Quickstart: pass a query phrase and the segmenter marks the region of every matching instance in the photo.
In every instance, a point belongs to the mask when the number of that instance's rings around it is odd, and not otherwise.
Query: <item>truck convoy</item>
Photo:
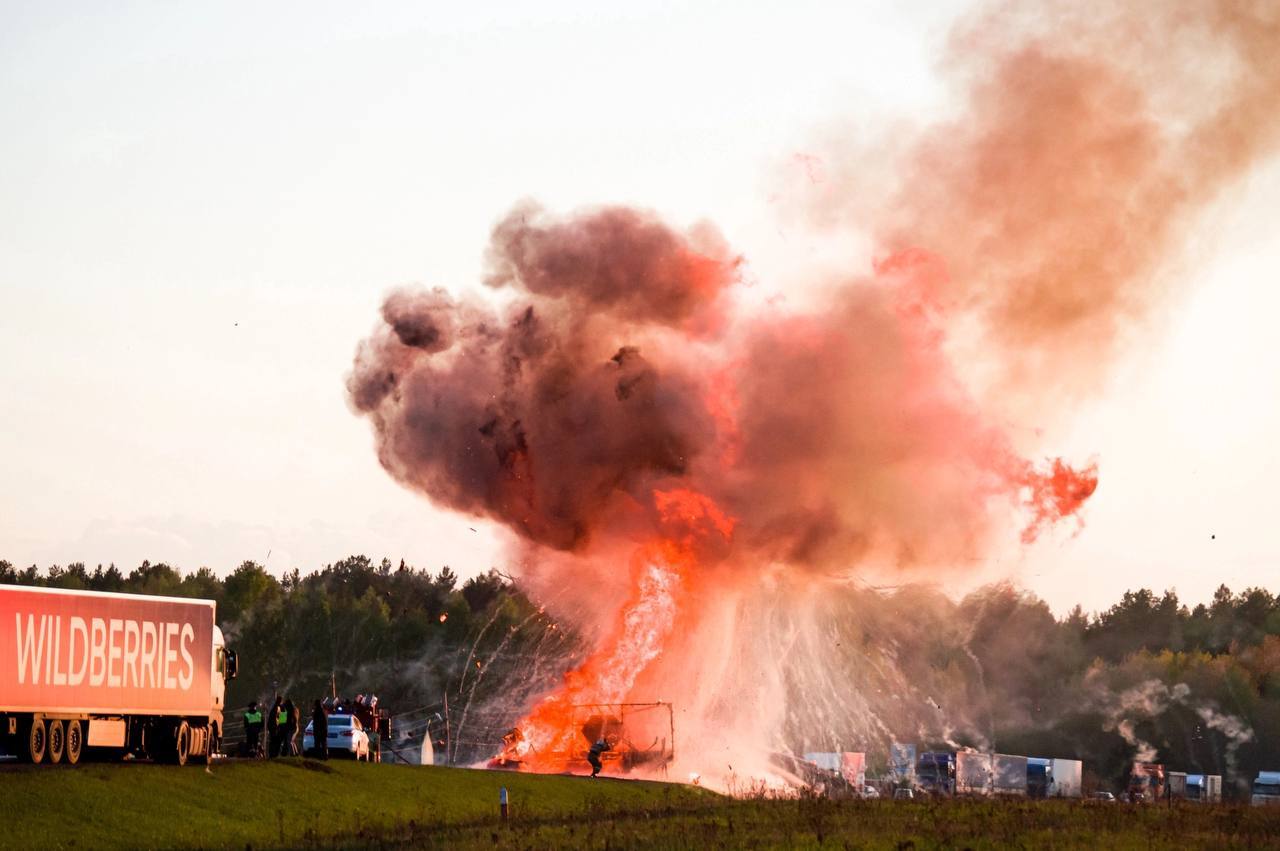
[[[0,585],[0,748],[30,763],[78,763],[87,752],[144,757],[184,765],[192,758],[211,759],[222,737],[225,683],[236,676],[236,653],[227,649],[215,619],[214,601]]]
[[[1222,775],[1194,774],[1177,771],[1168,771],[1162,764],[1146,763],[1134,763],[1128,787],[1129,800],[1136,802],[1154,802],[1164,800],[1176,800],[1206,803],[1217,803],[1222,801]]]
[[[1082,762],[1078,760],[1034,758],[1005,754],[970,751],[924,752],[916,760],[914,783],[920,790],[936,796],[965,795],[971,796],[1054,797],[1080,797],[1082,793]]]

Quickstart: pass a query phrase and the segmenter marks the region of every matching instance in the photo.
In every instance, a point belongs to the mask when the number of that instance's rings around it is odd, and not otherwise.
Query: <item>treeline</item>
[[[836,637],[822,645],[809,668],[798,656],[789,662],[793,699],[782,738],[791,750],[865,748],[870,758],[887,751],[885,735],[936,748],[968,745],[1011,753],[1084,759],[1096,784],[1118,789],[1134,756],[1148,756],[1176,770],[1222,774],[1239,786],[1261,769],[1280,770],[1280,600],[1262,587],[1235,593],[1221,586],[1209,603],[1188,607],[1172,592],[1130,591],[1106,611],[1090,615],[1078,608],[1059,619],[1035,596],[1003,585],[982,588],[957,602],[927,588],[912,585],[889,594],[837,585],[821,595],[817,634]],[[465,762],[484,757],[536,696],[552,687],[583,652],[577,637],[503,575],[493,571],[462,581],[447,567],[437,572],[352,555],[304,576],[295,570],[281,578],[248,561],[222,579],[206,568],[190,573],[147,562],[130,571],[76,564],[19,570],[0,560],[0,583],[215,599],[221,627],[241,657],[241,674],[227,697],[231,708],[278,691],[306,700],[330,693],[376,693],[391,712],[416,714],[416,734],[433,724],[433,738],[448,719],[451,758]]]
[[[340,695],[375,694],[389,712],[410,714],[401,732],[438,735],[447,713],[452,726],[451,758],[468,759],[490,754],[532,695],[553,686],[577,652],[574,634],[539,609],[510,580],[493,570],[462,582],[448,566],[435,573],[360,555],[345,558],[304,576],[297,569],[279,578],[248,560],[222,579],[206,567],[186,574],[166,564],[146,562],[125,574],[113,565],[91,569],[82,564],[16,570],[9,562],[0,561],[0,583],[217,600],[218,621],[229,643],[239,653],[240,671],[227,696],[228,708],[244,707],[251,698],[268,699],[276,692],[307,701],[336,692]]]
[[[1188,607],[1170,590],[1159,596],[1146,589],[1128,592],[1107,611],[1088,616],[1079,608],[1057,620],[1043,601],[1003,585],[979,590],[962,601],[955,611],[972,663],[957,658],[953,699],[972,706],[966,727],[1000,752],[1082,758],[1098,786],[1119,789],[1134,758],[1163,762],[1172,770],[1223,775],[1227,787],[1242,791],[1259,770],[1280,770],[1280,600],[1264,588],[1250,588],[1238,594],[1222,585],[1209,603]]]

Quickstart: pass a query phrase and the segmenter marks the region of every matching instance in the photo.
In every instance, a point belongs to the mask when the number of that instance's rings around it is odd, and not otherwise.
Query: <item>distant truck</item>
[[[228,650],[215,620],[215,601],[0,585],[0,747],[28,763],[78,763],[87,752],[145,757],[182,765],[194,757],[208,761],[216,753],[223,733],[225,682],[236,676],[237,660],[234,651]]]
[[[993,758],[991,754],[974,751],[961,751],[956,753],[956,776],[955,791],[957,795],[980,796],[988,796],[992,794],[993,786]]]
[[[1027,789],[1028,797],[1035,799],[1041,799],[1050,797],[1054,782],[1053,759],[1030,757],[1027,760]]]
[[[915,783],[920,789],[934,796],[953,796],[956,792],[957,768],[957,755],[953,752],[923,752],[918,755],[915,766]]]
[[[1217,803],[1222,801],[1222,780],[1221,775],[1188,774],[1186,778],[1186,800],[1206,803]]]
[[[1083,763],[1079,760],[1040,758],[1028,757],[1027,762],[1027,795],[1032,798],[1082,798],[1082,783]]]
[[[1182,800],[1194,802],[1214,803],[1221,802],[1221,775],[1192,774],[1171,771],[1166,773],[1166,783],[1165,796],[1171,800]]]
[[[1003,754],[992,754],[992,790],[995,795],[1010,797],[1024,797],[1028,795],[1028,757]]]
[[[1164,799],[1167,793],[1165,768],[1163,764],[1139,762],[1134,762],[1131,770],[1129,784],[1127,790],[1129,800],[1136,802],[1156,802]]]
[[[1260,771],[1252,787],[1251,804],[1256,806],[1269,805],[1280,805],[1280,771]]]
[[[1081,798],[1083,794],[1083,764],[1081,760],[1054,758],[1051,766],[1052,780],[1048,792],[1048,797],[1069,798]]]

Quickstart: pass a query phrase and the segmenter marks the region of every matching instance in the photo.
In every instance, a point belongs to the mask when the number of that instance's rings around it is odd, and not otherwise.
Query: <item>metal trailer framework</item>
[[[603,704],[582,704],[572,706],[573,725],[582,732],[584,745],[564,756],[570,764],[578,767],[587,766],[587,749],[598,739],[603,738],[610,748],[600,755],[602,762],[626,773],[638,768],[655,768],[665,775],[668,767],[674,761],[675,745],[674,713],[672,704],[664,701]]]

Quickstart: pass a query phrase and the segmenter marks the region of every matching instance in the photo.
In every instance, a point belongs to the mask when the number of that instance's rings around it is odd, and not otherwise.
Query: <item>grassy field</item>
[[[736,848],[867,849],[1171,849],[1280,848],[1280,807],[1265,811],[1238,806],[1200,808],[1186,805],[1170,809],[1054,802],[949,801],[941,802],[845,801],[722,801],[692,812],[670,812],[664,815],[640,814],[500,827],[481,825],[402,833],[398,839],[400,847],[518,849],[534,848],[681,849]]]
[[[374,844],[376,840],[437,833],[445,827],[478,826],[497,821],[499,788],[508,787],[512,815],[540,823],[641,812],[687,811],[716,797],[704,791],[676,785],[454,769],[293,759],[216,765],[209,774],[200,767],[179,768],[159,765],[89,764],[74,767],[23,767],[0,771],[0,800],[10,816],[0,834],[0,848],[55,848],[292,847],[314,845]]]
[[[0,848],[278,847],[361,848],[887,848],[1280,848],[1280,810],[1232,806],[1131,807],[1117,804],[979,801],[922,802],[797,800],[732,800],[686,786],[433,768],[287,760],[268,763],[232,763],[206,771],[147,765],[105,765],[0,771],[0,797],[10,811]],[[497,817],[498,787],[510,790],[511,819],[503,824]]]

